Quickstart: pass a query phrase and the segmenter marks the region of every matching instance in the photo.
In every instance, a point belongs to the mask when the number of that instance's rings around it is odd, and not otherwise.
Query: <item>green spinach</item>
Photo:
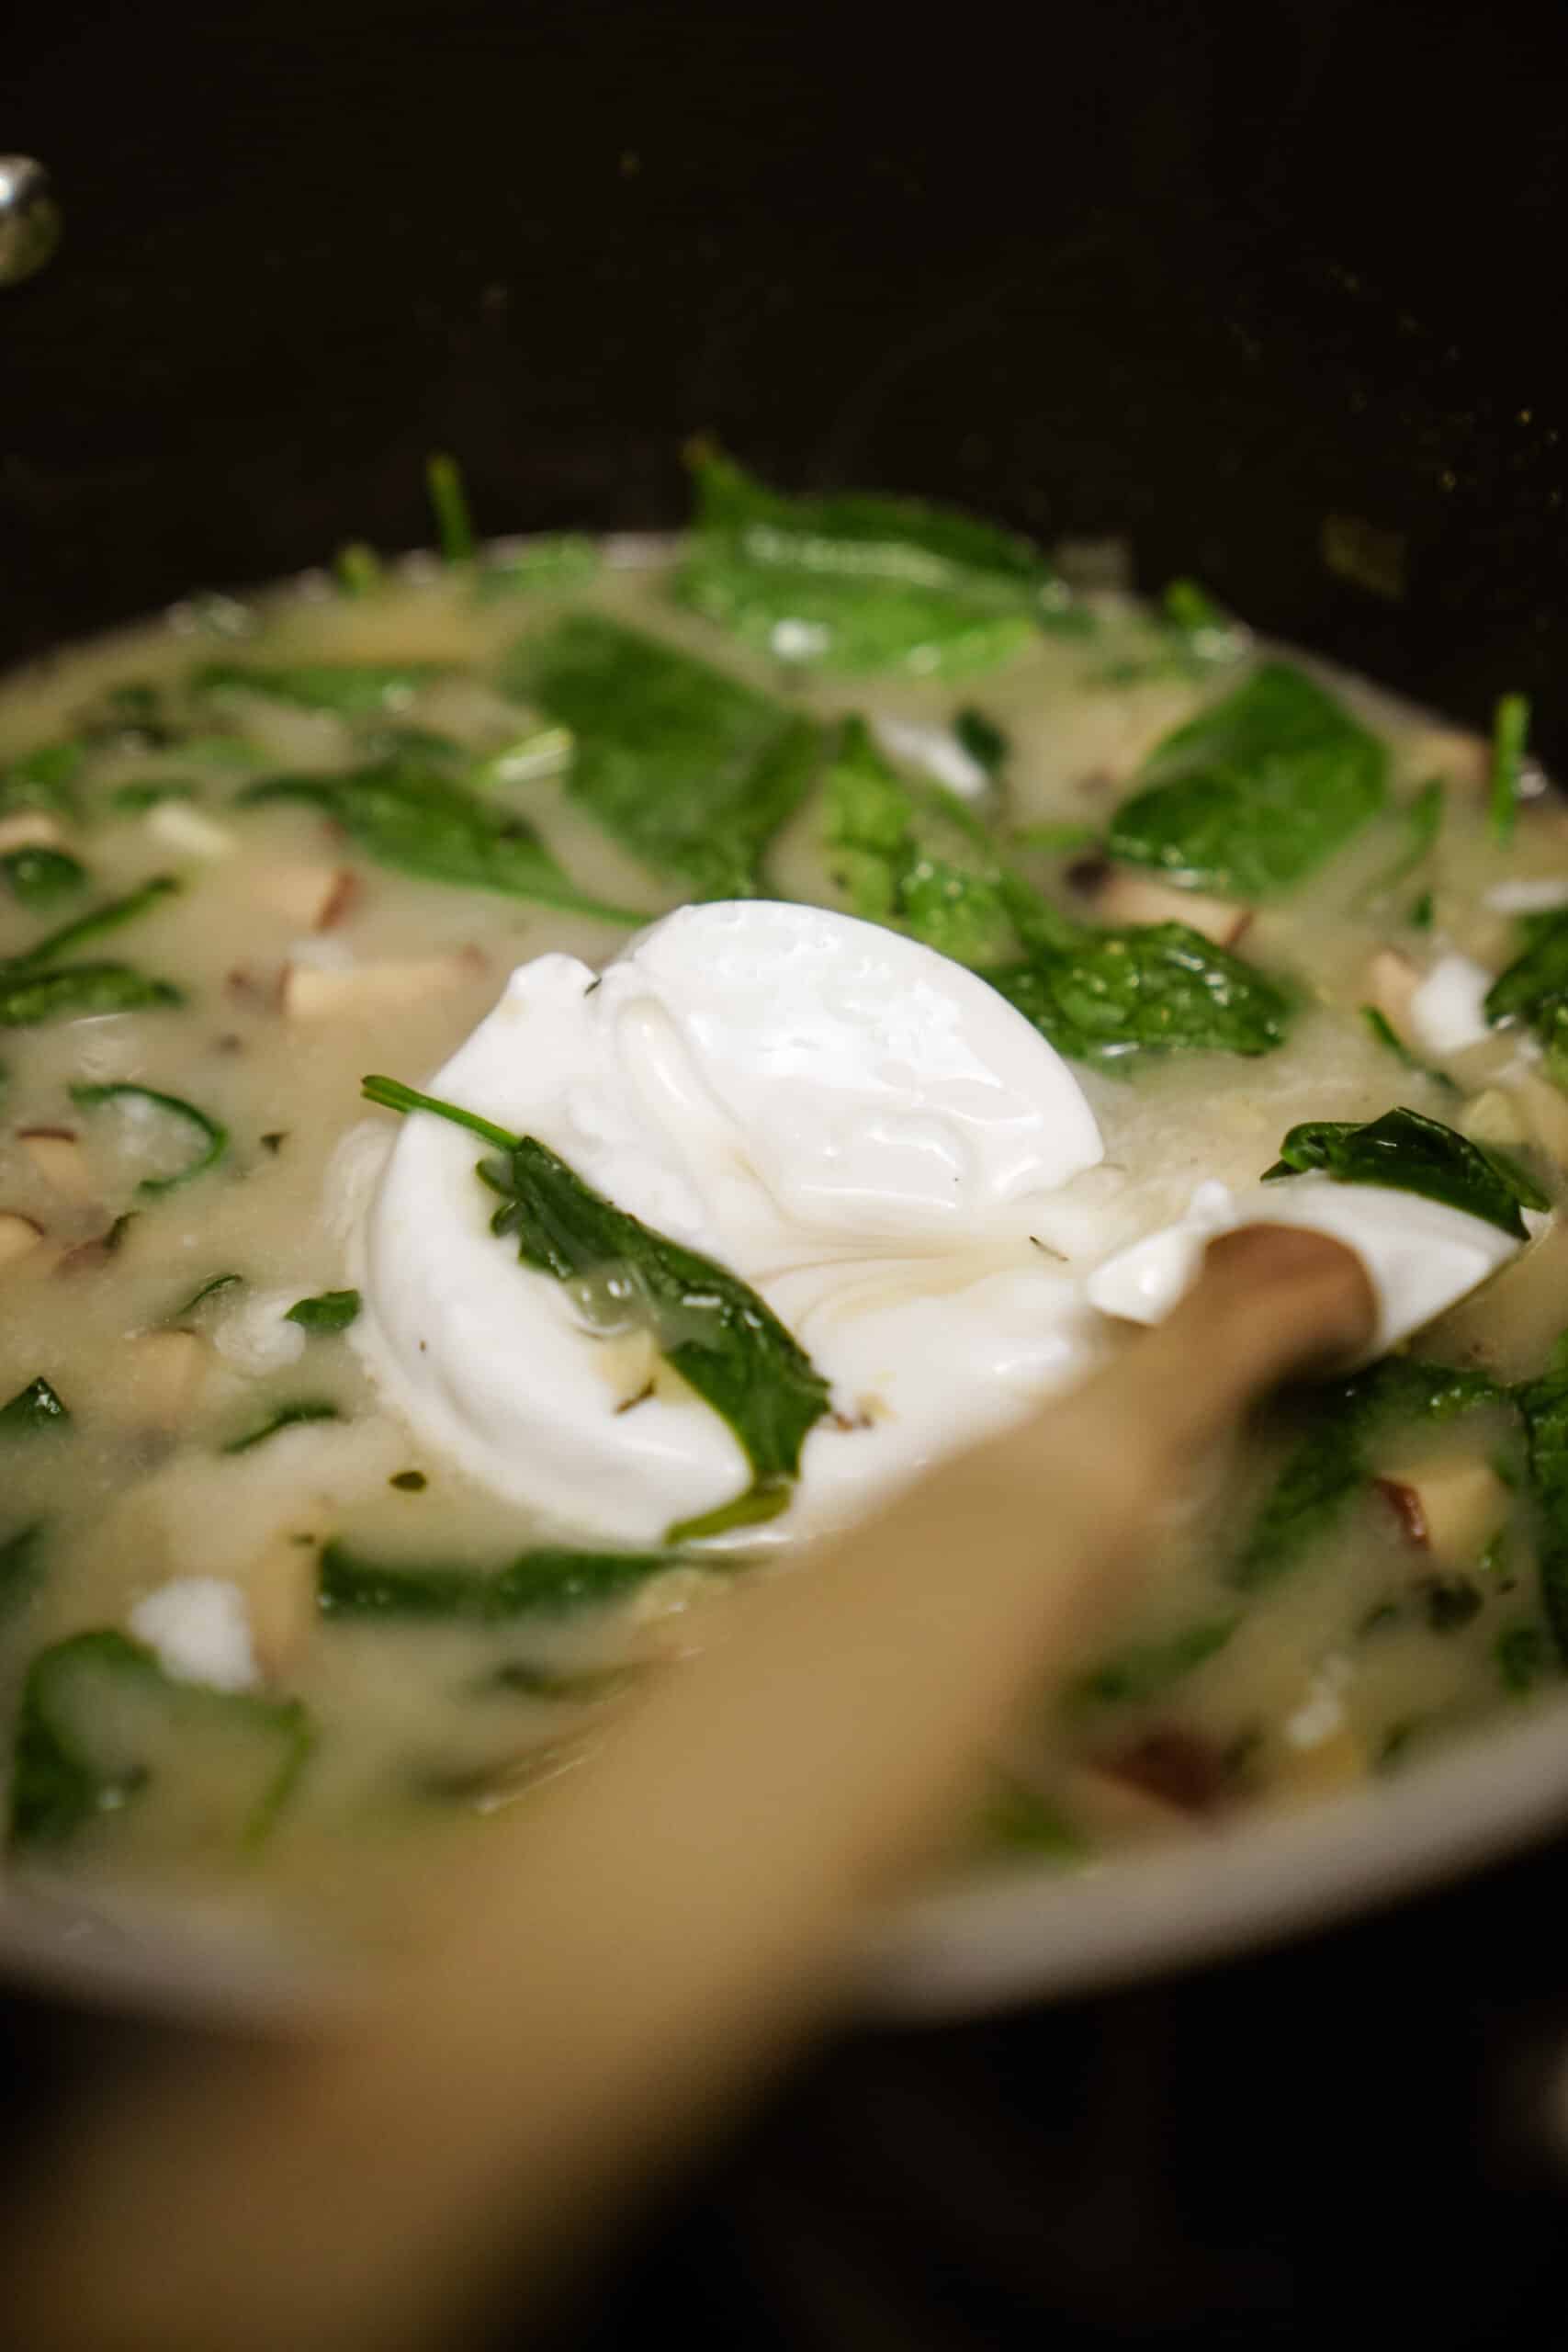
[[[1228,1581],[1245,1591],[1262,1589],[1291,1570],[1325,1534],[1374,1475],[1371,1446],[1389,1430],[1404,1422],[1443,1423],[1478,1407],[1500,1401],[1506,1394],[1485,1374],[1392,1356],[1352,1376],[1316,1390],[1304,1408],[1303,1431],[1283,1462],[1228,1570]]]
[[[0,868],[14,897],[30,911],[47,911],[87,884],[87,872],[79,860],[67,853],[45,845],[34,844],[17,848],[0,856]]]
[[[1527,744],[1531,711],[1530,698],[1517,693],[1503,695],[1495,705],[1490,776],[1490,816],[1494,839],[1506,847],[1512,840],[1516,824],[1523,761]]]
[[[1386,792],[1387,749],[1307,675],[1283,663],[1266,664],[1235,691],[1166,737],[1144,764],[1141,788],[1116,811],[1106,844],[1114,858],[1156,868],[1179,885],[1247,899],[1273,896],[1303,881],[1380,810]]]
[[[67,1407],[48,1380],[39,1375],[0,1408],[0,1435],[14,1436],[30,1435],[64,1427],[73,1419]]]
[[[823,786],[824,840],[830,872],[858,917],[899,928],[959,962],[976,966],[1005,954],[1015,945],[1013,924],[995,854],[985,830],[957,798],[938,786],[915,786],[905,782],[880,752],[864,720],[853,716],[843,722]]]
[[[93,1108],[115,1102],[138,1103],[151,1107],[193,1131],[197,1142],[194,1153],[183,1166],[168,1174],[143,1178],[136,1187],[141,1195],[158,1195],[186,1183],[216,1164],[226,1151],[229,1140],[228,1129],[186,1100],[128,1081],[74,1085],[70,1088],[71,1100],[81,1108]]]
[[[314,1741],[310,1719],[301,1702],[215,1690],[167,1676],[149,1647],[107,1627],[82,1633],[52,1645],[35,1657],[24,1683],[17,1727],[10,1795],[10,1840],[18,1847],[61,1846],[91,1824],[152,1803],[163,1773],[179,1774],[182,1738],[220,1736],[231,1743],[234,1788],[214,1800],[237,1843],[254,1844],[266,1834],[303,1769]]]
[[[1415,1193],[1483,1220],[1519,1241],[1529,1238],[1520,1209],[1547,1210],[1551,1204],[1532,1182],[1510,1162],[1438,1121],[1403,1106],[1367,1123],[1324,1121],[1304,1123],[1290,1129],[1282,1141],[1280,1160],[1264,1172],[1264,1182],[1285,1179],[1307,1170],[1321,1170],[1337,1182],[1381,1186]]]
[[[285,1319],[297,1324],[311,1334],[336,1334],[345,1329],[356,1319],[361,1308],[361,1295],[357,1290],[350,1288],[302,1298],[288,1310]]]
[[[502,1200],[491,1223],[493,1233],[516,1241],[521,1261],[569,1284],[615,1267],[622,1277],[626,1306],[649,1327],[665,1359],[728,1426],[750,1463],[753,1483],[734,1503],[669,1531],[666,1541],[673,1544],[773,1517],[788,1506],[806,1435],[829,1408],[829,1385],[759,1295],[718,1263],[656,1232],[585,1184],[554,1152],[535,1138],[512,1135],[476,1115],[380,1076],[370,1076],[362,1086],[366,1099],[401,1113],[424,1111],[466,1128],[494,1147],[500,1157],[480,1162],[477,1173]]]
[[[292,801],[317,807],[334,819],[376,862],[424,879],[495,891],[622,925],[639,923],[649,919],[639,912],[608,905],[581,891],[547,850],[535,828],[525,820],[482,799],[433,768],[396,759],[343,775],[288,775],[260,781],[241,792],[239,805],[252,807]]]
[[[614,838],[650,867],[680,876],[698,897],[712,899],[761,895],[761,859],[773,835],[800,805],[818,762],[820,730],[772,699],[695,658],[596,616],[577,614],[544,636],[523,639],[507,658],[502,684],[573,731],[577,748],[565,788]]]
[[[505,1623],[527,1614],[560,1615],[622,1598],[652,1577],[681,1564],[680,1555],[667,1552],[635,1554],[543,1548],[527,1551],[496,1572],[447,1565],[386,1563],[367,1560],[334,1541],[324,1546],[320,1564],[318,1603],[323,1616],[354,1621],[437,1620],[485,1624]]]
[[[694,609],[783,662],[851,672],[897,669],[921,675],[961,675],[991,666],[1021,650],[1043,627],[1087,631],[1093,621],[1032,543],[970,516],[907,501],[852,493],[791,497],[769,491],[714,447],[699,444],[693,458],[698,512],[688,555],[675,579],[676,594]]]

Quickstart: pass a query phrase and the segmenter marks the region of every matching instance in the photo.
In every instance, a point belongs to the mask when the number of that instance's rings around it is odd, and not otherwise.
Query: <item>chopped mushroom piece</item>
[[[17,1138],[40,1175],[53,1190],[70,1200],[85,1203],[93,1199],[96,1190],[80,1141],[71,1130],[39,1127],[20,1131]]]
[[[0,855],[23,847],[56,845],[62,838],[62,829],[55,820],[41,810],[23,809],[0,819]]]
[[[279,1532],[238,1578],[246,1594],[254,1653],[263,1673],[270,1681],[283,1678],[292,1668],[308,1643],[317,1619],[318,1554],[323,1529],[303,1522],[286,1532]]]
[[[1097,912],[1111,923],[1149,924],[1174,922],[1184,923],[1223,948],[1235,945],[1252,922],[1253,910],[1248,907],[1192,890],[1179,889],[1153,876],[1126,868],[1112,868],[1096,897]]]
[[[350,868],[318,863],[297,862],[262,867],[254,879],[255,897],[299,932],[327,931],[344,918],[358,890],[357,879]]]
[[[1421,976],[1414,961],[1397,949],[1386,948],[1378,951],[1368,963],[1362,982],[1364,1001],[1380,1012],[1402,1042],[1410,1043],[1410,1006]]]
[[[1364,1742],[1346,1725],[1341,1725],[1325,1738],[1304,1747],[1283,1743],[1269,1774],[1269,1793],[1281,1799],[1307,1799],[1366,1782],[1370,1762]]]
[[[1472,1565],[1508,1515],[1508,1492],[1488,1462],[1475,1455],[1451,1454],[1408,1462],[1377,1483],[1395,1510],[1410,1540],[1446,1566],[1457,1567]]]
[[[131,1340],[132,1366],[130,1403],[136,1420],[143,1425],[167,1429],[176,1427],[190,1413],[208,1366],[208,1351],[199,1336],[186,1329],[166,1329],[142,1333]]]
[[[1093,1839],[1130,1845],[1168,1842],[1192,1833],[1192,1815],[1146,1789],[1100,1767],[1084,1766],[1066,1772],[1063,1784],[1064,1805],[1074,1822],[1080,1824]]]
[[[31,1251],[44,1238],[43,1228],[32,1219],[18,1212],[0,1211],[0,1269],[11,1264]]]
[[[362,964],[344,969],[325,969],[295,962],[285,968],[282,1002],[286,1014],[294,1019],[353,1019],[427,1002],[432,995],[470,983],[476,968],[472,957],[460,954],[448,956]]]
[[[1512,1082],[1509,1090],[1522,1120],[1526,1137],[1539,1146],[1560,1167],[1568,1169],[1568,1100],[1556,1086],[1535,1075],[1526,1075]]]

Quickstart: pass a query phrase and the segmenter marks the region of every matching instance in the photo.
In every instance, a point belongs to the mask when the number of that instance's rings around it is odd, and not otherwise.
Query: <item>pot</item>
[[[363,0],[244,0],[218,13],[165,6],[71,27],[37,14],[12,44],[10,134],[52,171],[65,232],[54,261],[3,294],[0,655],[17,659],[209,585],[257,582],[316,562],[348,536],[392,548],[420,541],[424,453],[457,450],[482,529],[669,528],[683,513],[680,443],[706,427],[781,482],[898,487],[960,502],[1044,537],[1127,541],[1145,585],[1188,571],[1244,616],[1483,727],[1498,692],[1531,694],[1541,755],[1567,757],[1564,375],[1550,302],[1568,201],[1558,119],[1566,37],[1557,12],[1526,6],[1444,22],[1407,0],[1294,0],[1190,13],[1110,0],[1066,21],[977,9],[932,38],[881,9],[742,14],[717,3],[410,1],[390,21]],[[1203,1959],[1386,1900],[1541,1836],[1568,1818],[1568,1715],[1552,1709],[1375,1791],[1070,1884],[1031,1876],[928,1899],[883,1930],[868,1958],[873,2000],[908,2016],[967,2011]],[[129,1947],[14,1905],[0,1916],[0,1952],[16,1969],[141,2003],[263,2009],[302,1987],[233,1949]]]

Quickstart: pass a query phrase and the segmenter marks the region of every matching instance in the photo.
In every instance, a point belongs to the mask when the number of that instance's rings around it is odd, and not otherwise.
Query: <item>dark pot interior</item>
[[[615,0],[248,1],[216,13],[155,4],[128,16],[39,11],[10,44],[8,138],[53,168],[68,220],[65,245],[41,277],[3,298],[0,649],[16,655],[207,584],[260,580],[317,560],[348,534],[401,546],[424,536],[420,464],[432,446],[459,451],[488,527],[670,524],[683,513],[680,441],[707,426],[785,481],[896,485],[963,500],[1043,534],[1130,534],[1146,582],[1190,570],[1248,616],[1481,718],[1503,687],[1536,689],[1549,746],[1562,628],[1562,361],[1556,348],[1564,35],[1553,6],[1438,12],[1416,0],[1277,0],[1187,9],[1139,0],[1023,13],[984,6],[924,24],[886,7],[745,12],[707,0],[648,10]]]

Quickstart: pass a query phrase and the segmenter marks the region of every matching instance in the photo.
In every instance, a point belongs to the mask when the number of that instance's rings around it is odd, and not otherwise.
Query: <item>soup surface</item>
[[[1428,1743],[1551,1687],[1568,1633],[1567,1250],[1558,1216],[1568,1159],[1568,833],[1507,702],[1485,743],[1308,659],[1264,649],[1186,582],[1151,607],[977,525],[869,501],[785,502],[708,458],[697,529],[682,547],[551,540],[472,549],[448,494],[447,554],[381,569],[366,556],[248,603],[209,598],[12,679],[0,708],[0,1678],[13,1871],[109,1904],[130,1886],[363,1932],[390,1856],[515,1800],[564,1769],[747,1577],[941,1447],[900,1400],[924,1364],[951,1442],[1124,1345],[1127,1327],[1084,1304],[1083,1282],[1107,1255],[1262,1177],[1298,1130],[1279,1190],[1366,1177],[1484,1230],[1503,1269],[1377,1367],[1271,1409],[1173,1497],[1136,1620],[995,1758],[995,1797],[961,1862],[1094,1866],[1126,1847],[1406,1767]],[[549,1264],[517,1161],[451,1129],[446,1177],[367,1266],[366,1237],[392,1144],[435,1116],[367,1105],[367,1072],[424,1089],[496,1005],[513,968],[555,955],[601,972],[649,922],[688,902],[808,904],[886,926],[981,977],[1062,1057],[1104,1151],[1063,1177],[1055,1225],[965,1233],[962,1278],[932,1245],[835,1241],[834,1265],[905,1266],[921,1317],[896,1390],[836,1371],[829,1317],[753,1263],[716,1306],[690,1268],[660,1292],[673,1224],[557,1150],[568,1209],[630,1210],[604,1249]],[[435,1266],[447,1216],[466,1216],[518,1318],[519,1439],[468,1446],[392,1364],[393,1282]],[[530,1317],[552,1314],[603,1353],[602,1478],[526,1476]],[[725,1469],[609,1511],[616,1443],[664,1426],[720,1446]],[[1010,1317],[1021,1283],[1061,1311],[1026,1365]],[[757,1283],[773,1325],[720,1377]]]

